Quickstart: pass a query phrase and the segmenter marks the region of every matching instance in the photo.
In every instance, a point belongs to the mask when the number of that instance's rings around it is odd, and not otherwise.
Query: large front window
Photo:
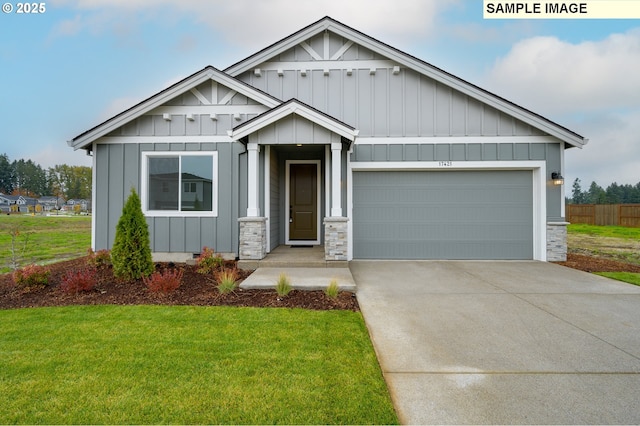
[[[187,216],[191,215],[200,216],[217,216],[217,152],[173,153],[143,153],[143,200],[145,213],[154,216]]]

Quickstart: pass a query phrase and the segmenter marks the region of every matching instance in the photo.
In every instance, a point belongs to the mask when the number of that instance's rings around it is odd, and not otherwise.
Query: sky
[[[605,188],[611,183],[632,184],[640,183],[640,19],[484,19],[482,0],[228,0],[48,0],[39,14],[17,14],[15,0],[2,1],[13,6],[11,13],[0,13],[0,154],[6,153],[10,160],[30,159],[45,168],[60,164],[91,166],[91,158],[68,147],[65,142],[208,65],[223,69],[327,15],[373,37],[537,113],[589,139],[587,146],[565,151],[565,191],[570,194],[572,182],[579,177],[585,190],[593,180]]]

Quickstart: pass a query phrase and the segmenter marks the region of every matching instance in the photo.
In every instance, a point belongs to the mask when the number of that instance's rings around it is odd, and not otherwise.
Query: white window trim
[[[154,151],[152,152],[142,152],[141,159],[141,191],[140,195],[143,214],[150,217],[218,217],[218,151]],[[182,156],[208,156],[212,157],[213,178],[212,187],[212,211],[189,211],[155,210],[149,210],[147,205],[148,201],[148,160],[152,157],[177,157],[181,160]],[[183,162],[179,161],[180,168]],[[178,203],[180,206],[180,197]]]

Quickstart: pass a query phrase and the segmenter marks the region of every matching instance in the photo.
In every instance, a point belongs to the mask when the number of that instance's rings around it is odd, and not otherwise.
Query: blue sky
[[[61,164],[90,165],[90,158],[67,147],[66,141],[209,64],[221,70],[266,46],[327,15],[544,116],[590,139],[585,149],[571,149],[566,152],[566,190],[577,176],[585,189],[594,180],[605,187],[612,182],[635,184],[640,181],[640,20],[483,20],[482,0],[325,0],[321,2],[306,0],[46,0],[44,14],[0,13],[0,153],[7,153],[11,159],[31,159],[45,167]]]

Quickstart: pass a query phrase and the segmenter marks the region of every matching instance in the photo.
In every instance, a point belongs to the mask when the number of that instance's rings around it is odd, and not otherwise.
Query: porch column
[[[342,142],[335,143],[331,143],[331,159],[332,163],[331,167],[332,171],[331,190],[331,217],[338,217],[342,216],[341,197],[341,160]]]
[[[247,144],[248,156],[248,200],[247,217],[260,217],[259,200],[259,175],[258,170],[259,166],[258,161],[258,154],[260,150],[259,144],[251,142]]]

